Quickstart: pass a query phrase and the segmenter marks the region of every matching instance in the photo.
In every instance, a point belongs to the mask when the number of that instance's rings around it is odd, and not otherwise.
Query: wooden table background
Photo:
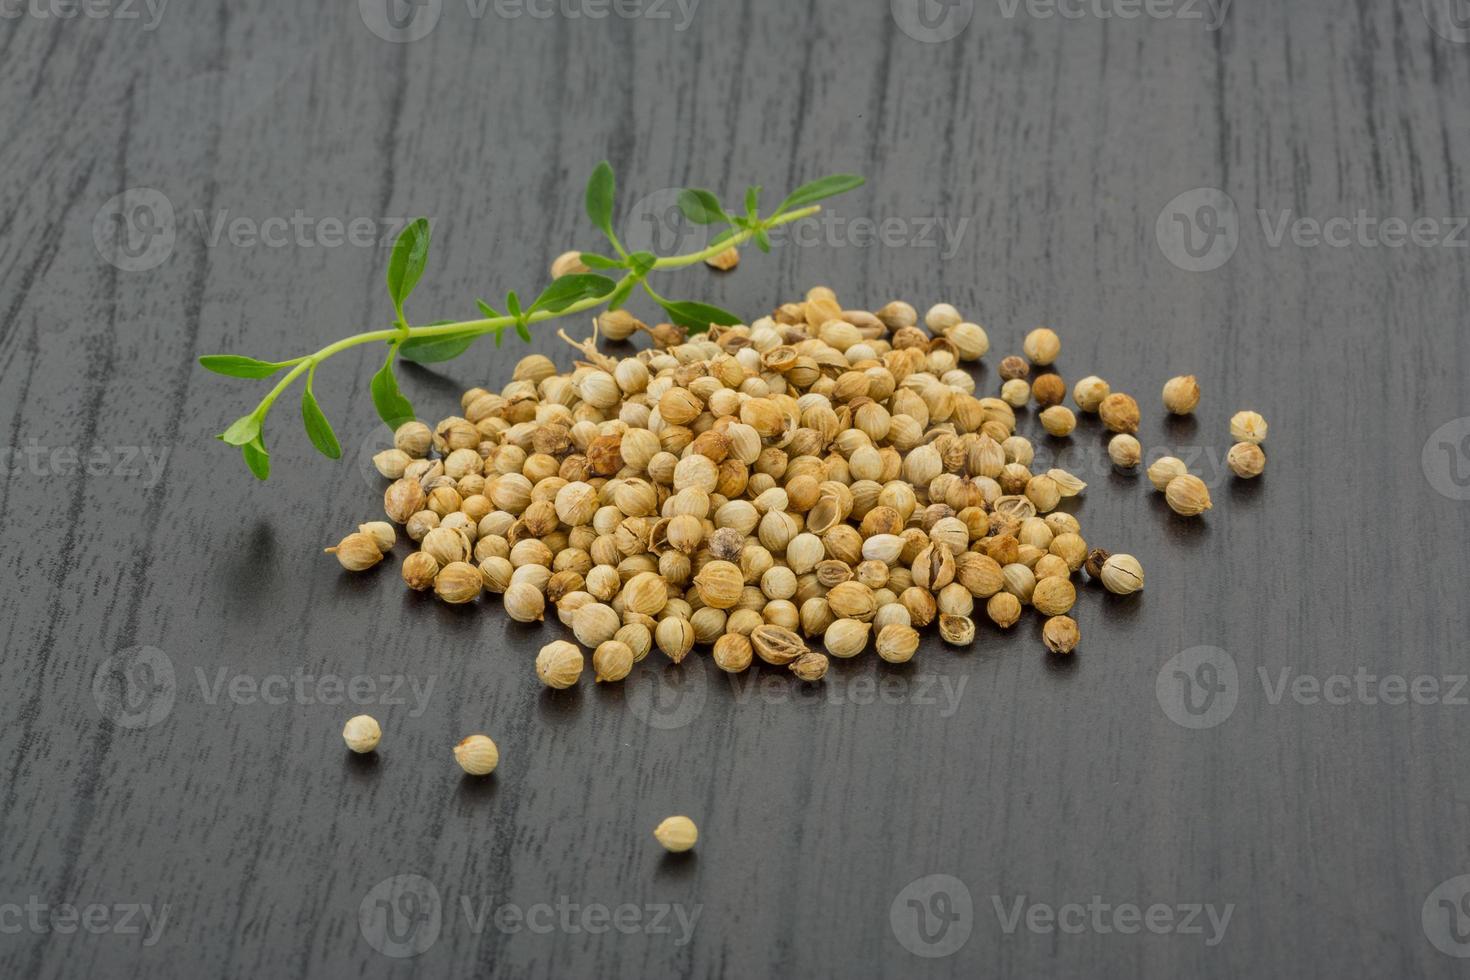
[[[372,4],[202,1],[63,20],[7,5],[0,41],[0,407],[11,450],[1,486],[0,974],[17,977],[744,976],[1463,976],[1460,911],[1469,863],[1470,774],[1464,766],[1466,455],[1465,236],[1447,219],[1470,212],[1459,162],[1470,156],[1470,52],[1437,0],[1236,5],[1213,31],[1186,2],[1130,19],[1102,0],[1066,9],[964,0],[946,13],[959,36],[924,42],[898,29],[910,1],[720,2],[632,7],[643,16],[504,16],[448,0],[426,38],[394,44],[368,30]],[[748,254],[737,273],[679,272],[666,289],[757,315],[821,282],[852,306],[949,301],[988,328],[994,347],[979,386],[1038,322],[1062,333],[1064,377],[1098,373],[1141,399],[1146,446],[1190,451],[1217,504],[1202,521],[1175,519],[1141,477],[1108,472],[1096,423],[1085,420],[1071,444],[1043,444],[1092,483],[1078,509],[1089,542],[1140,556],[1149,586],[1131,602],[1081,590],[1082,648],[1066,662],[1044,655],[1034,619],[960,653],[928,641],[908,671],[841,662],[817,695],[731,682],[696,660],[677,672],[648,659],[626,685],[550,694],[534,681],[530,659],[560,628],[510,625],[496,603],[454,610],[404,591],[393,564],[354,578],[319,551],[380,507],[359,455],[382,441],[365,387],[380,352],[357,348],[324,367],[317,387],[351,458],[331,464],[311,452],[288,395],[268,425],[276,475],[259,485],[213,436],[265,388],[204,374],[194,359],[216,350],[285,357],[386,321],[385,248],[213,241],[220,219],[431,217],[434,254],[410,309],[417,321],[473,314],[473,297],[536,290],[560,250],[593,244],[580,203],[587,172],[605,156],[619,172],[625,228],[681,185],[782,190],[825,172],[858,171],[869,185],[833,203],[823,245]],[[1233,906],[1225,935],[1005,930],[996,908],[1089,902]],[[433,685],[426,704],[372,704],[387,734],[376,758],[349,758],[338,733],[351,708],[307,692],[264,704],[244,686],[298,675]],[[1448,242],[1432,247],[1272,243],[1278,218],[1353,216],[1434,219]],[[384,931],[358,921],[398,874],[433,885],[438,939],[414,958],[384,956]],[[464,387],[504,384],[524,348],[509,343],[403,379],[422,416],[450,415]],[[1437,680],[1435,704],[1326,703],[1274,690],[1284,670],[1321,681],[1358,672]],[[1236,251],[1218,268],[1193,272],[1167,236],[1178,216],[1207,220],[1195,188],[1218,188],[1237,206]],[[95,904],[168,906],[160,934],[60,932],[25,920],[25,905]],[[558,923],[547,933],[474,925],[471,909],[637,905],[633,935]],[[1173,657],[1203,645],[1229,654],[1213,728],[1178,725]],[[1271,420],[1268,474],[1244,485],[1221,471],[1230,413],[1246,406]],[[160,265],[112,248],[116,194],[128,205],[163,199],[134,230],[174,232]],[[496,737],[503,761],[491,780],[462,779],[449,747],[476,729]],[[1193,371],[1206,393],[1195,421],[1167,425],[1157,395],[1166,377]],[[686,860],[663,856],[649,830],[675,811],[695,817],[702,841]],[[153,671],[152,701],[111,699],[140,646]],[[698,917],[689,936],[650,921],[659,906]],[[869,244],[856,220],[898,219],[888,244]],[[129,460],[140,447],[168,455],[159,479]],[[108,453],[90,474],[51,450]],[[571,361],[543,329],[531,347]],[[937,219],[961,233],[948,243],[924,232]]]

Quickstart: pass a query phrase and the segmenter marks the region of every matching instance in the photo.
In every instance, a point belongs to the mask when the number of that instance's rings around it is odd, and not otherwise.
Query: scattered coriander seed
[[[963,320],[955,307],[947,303],[936,303],[925,313],[925,323],[930,329],[941,333],[959,324]]]
[[[848,658],[856,656],[865,649],[871,628],[871,624],[853,619],[837,619],[824,631],[823,642],[828,653],[833,657]]]
[[[604,311],[597,318],[597,322],[601,335],[610,340],[617,341],[627,340],[635,333],[641,329],[646,329],[646,325],[642,323],[625,309]]]
[[[584,274],[591,271],[583,262],[580,251],[572,250],[558,255],[551,265],[550,272],[554,280],[570,274]]]
[[[404,582],[411,588],[417,591],[425,591],[431,589],[439,572],[439,563],[431,556],[419,550],[407,556],[402,564],[401,573]]]
[[[1042,635],[1045,646],[1052,652],[1058,654],[1069,654],[1074,651],[1080,639],[1079,625],[1071,617],[1064,615],[1050,617],[1043,625]]]
[[[1239,442],[1230,449],[1227,455],[1227,463],[1236,476],[1243,479],[1251,479],[1262,474],[1266,461],[1265,454],[1257,444],[1246,442]]]
[[[905,663],[912,659],[919,645],[919,633],[907,624],[892,623],[882,627],[876,641],[877,654],[886,662],[897,664]]]
[[[1028,377],[1030,372],[1030,365],[1024,358],[1014,355],[1010,355],[1001,360],[998,369],[999,375],[1003,380],[1024,379]]]
[[[372,537],[382,553],[386,554],[391,551],[396,542],[396,531],[391,523],[380,521],[376,521],[358,525],[358,532],[367,534]]]
[[[566,641],[554,641],[542,647],[536,658],[536,673],[545,685],[554,689],[565,689],[574,686],[579,679],[584,666],[584,658],[580,649],[575,645]]]
[[[1040,420],[1047,433],[1054,437],[1065,437],[1070,435],[1076,427],[1076,418],[1072,411],[1063,405],[1055,404],[1043,410],[1040,414]]]
[[[1045,366],[1053,363],[1060,353],[1061,341],[1055,332],[1045,327],[1038,327],[1028,333],[1023,342],[1023,352],[1033,364]]]
[[[694,847],[698,838],[698,830],[693,821],[686,816],[679,815],[669,817],[662,821],[653,832],[654,837],[666,850],[676,853],[688,851]]]
[[[498,747],[494,741],[484,734],[473,734],[458,742],[453,750],[456,761],[467,774],[475,776],[489,775],[497,767],[499,759]]]
[[[764,662],[777,666],[789,665],[808,651],[804,642],[792,631],[780,626],[767,624],[756,628],[750,637],[754,651]]]
[[[815,651],[809,651],[800,656],[797,660],[788,665],[794,675],[804,682],[815,682],[821,680],[825,675],[829,666],[829,660],[827,656]]]
[[[1108,445],[1108,454],[1114,465],[1124,469],[1130,469],[1137,466],[1141,462],[1142,450],[1141,445],[1135,436],[1125,433],[1120,433],[1111,438]]]
[[[721,252],[704,260],[711,268],[721,271],[730,271],[738,266],[740,255],[738,248],[732,246]]]
[[[352,752],[362,754],[374,751],[380,742],[382,732],[378,722],[371,715],[356,715],[349,719],[344,726],[342,736],[347,746]]]
[[[941,638],[947,643],[958,646],[967,646],[973,643],[975,636],[975,625],[972,619],[966,616],[941,614],[939,618],[939,630]]]
[[[1036,582],[1031,598],[1031,605],[1045,616],[1059,616],[1068,612],[1074,606],[1076,598],[1075,587],[1069,578],[1057,577],[1046,577]]]
[[[592,659],[595,682],[614,682],[623,680],[630,674],[634,661],[633,652],[627,645],[613,638],[597,646]]]
[[[1192,413],[1200,401],[1200,390],[1196,377],[1191,375],[1173,377],[1163,386],[1162,396],[1164,405],[1170,413],[1181,415]]]
[[[1183,516],[1196,516],[1211,508],[1212,504],[1207,486],[1199,477],[1186,474],[1177,477],[1170,481],[1165,490],[1166,501],[1172,510]]]
[[[1110,430],[1117,433],[1136,433],[1141,419],[1137,403],[1131,396],[1118,392],[1112,392],[1099,403],[1098,413],[1105,426]]]
[[[1181,459],[1165,455],[1149,465],[1146,472],[1149,480],[1157,491],[1163,492],[1174,479],[1187,474],[1187,467]]]
[[[1000,395],[1001,399],[1014,408],[1020,408],[1027,405],[1031,397],[1031,386],[1024,378],[1012,378],[1002,383]]]
[[[1087,376],[1076,382],[1073,388],[1073,398],[1079,409],[1085,412],[1093,413],[1097,412],[1102,402],[1111,392],[1110,387],[1106,381],[1096,376]]]
[[[1032,395],[1038,406],[1043,409],[1060,405],[1066,394],[1065,382],[1058,374],[1048,373],[1037,377],[1032,384]]]
[[[439,598],[450,604],[464,604],[472,601],[479,596],[483,587],[483,581],[479,568],[462,561],[455,561],[443,567],[434,580],[434,591]]]
[[[1090,551],[1085,560],[1083,568],[1089,577],[1095,580],[1101,577],[1103,564],[1112,556],[1107,550],[1096,548]]]
[[[1230,420],[1230,430],[1232,437],[1239,441],[1256,444],[1263,442],[1267,434],[1267,422],[1260,414],[1253,411],[1239,411]]]
[[[720,669],[730,673],[741,673],[751,665],[753,653],[751,643],[748,637],[737,633],[727,633],[715,641],[711,657]]]
[[[383,551],[371,534],[359,531],[346,536],[335,546],[324,549],[325,553],[334,554],[343,568],[349,571],[364,571],[377,565],[383,558]]]
[[[1009,591],[998,592],[987,601],[986,611],[988,616],[995,624],[1003,629],[1009,628],[1020,618],[1022,607],[1021,600]]]
[[[1100,580],[1108,591],[1120,595],[1126,595],[1141,590],[1144,584],[1144,573],[1140,563],[1134,556],[1127,554],[1115,554],[1108,557],[1101,566]]]
[[[509,586],[504,593],[504,608],[511,619],[522,623],[537,622],[544,620],[545,599],[541,590],[527,582],[519,582]]]

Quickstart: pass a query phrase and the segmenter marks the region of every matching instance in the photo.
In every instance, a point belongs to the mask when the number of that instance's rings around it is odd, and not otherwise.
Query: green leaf
[[[405,360],[420,364],[436,363],[450,360],[462,355],[483,332],[467,332],[428,337],[414,338],[404,342],[400,349],[400,355]]]
[[[775,216],[854,189],[866,183],[863,177],[854,175],[841,174],[828,176],[800,186],[788,196],[776,210]]]
[[[387,274],[388,292],[401,319],[403,305],[419,280],[426,266],[430,237],[430,232],[428,220],[420,217],[408,225],[395,241],[390,257]]]
[[[612,217],[616,185],[615,178],[610,164],[604,160],[595,167],[590,177],[586,192],[586,209],[591,222],[612,240]]]
[[[657,256],[653,253],[645,251],[640,251],[629,254],[627,265],[636,278],[640,279],[647,275],[654,267],[657,261]]]
[[[706,225],[729,220],[717,197],[709,191],[701,189],[686,189],[680,192],[677,201],[680,211],[691,221],[697,224]]]
[[[624,263],[620,260],[607,257],[596,253],[581,252],[581,259],[584,265],[591,269],[611,269],[624,267]]]
[[[243,457],[247,465],[255,476],[260,480],[264,481],[268,479],[270,472],[270,457],[261,439],[258,437],[253,441],[241,446]]]
[[[492,319],[500,318],[503,315],[481,299],[477,299],[476,302],[479,310],[485,318]]]
[[[693,333],[706,332],[711,324],[732,325],[742,322],[738,316],[718,307],[695,301],[673,301],[656,298],[673,322],[687,328]]]
[[[758,185],[748,188],[745,197],[745,208],[749,219],[753,222],[758,219],[758,207],[759,195],[762,188]]]
[[[759,249],[764,253],[769,253],[771,250],[771,244],[769,236],[767,232],[764,228],[758,228],[754,234],[754,239]]]
[[[507,295],[506,302],[509,316],[518,320],[522,318],[523,313],[517,293],[512,289]]]
[[[384,365],[371,379],[370,390],[375,407],[381,419],[391,428],[395,428],[399,425],[414,418],[414,412],[410,402],[400,393],[393,371],[393,360],[399,348],[396,344],[390,351]]]
[[[238,419],[223,432],[217,438],[231,445],[242,446],[258,438],[261,430],[261,418],[253,412]]]
[[[199,358],[200,365],[208,370],[218,374],[232,377],[256,379],[268,377],[280,370],[286,364],[263,361],[240,355],[206,355]]]
[[[539,309],[558,314],[580,300],[602,297],[612,292],[616,285],[614,281],[604,276],[593,274],[572,274],[561,277],[549,285],[529,308],[528,313]]]
[[[608,300],[607,307],[608,311],[614,311],[619,309],[626,303],[627,299],[636,285],[638,280],[629,278],[620,283]]]
[[[301,408],[306,431],[313,445],[325,456],[331,459],[341,458],[341,447],[326,417],[320,408],[308,383],[303,387]]]

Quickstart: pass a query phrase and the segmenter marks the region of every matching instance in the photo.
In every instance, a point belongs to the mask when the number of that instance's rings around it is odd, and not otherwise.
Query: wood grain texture
[[[1445,217],[1470,212],[1459,162],[1470,156],[1470,48],[1435,34],[1418,3],[1236,5],[1218,31],[1185,18],[1047,17],[982,0],[957,38],[930,45],[903,34],[885,2],[700,3],[690,19],[499,16],[446,0],[436,30],[415,43],[389,44],[367,30],[355,4],[201,2],[168,6],[159,20],[9,18],[0,30],[0,412],[9,446],[167,452],[160,480],[110,469],[92,476],[12,454],[1,484],[0,975],[19,977],[739,976],[1452,976],[1463,968],[1432,945],[1420,915],[1435,886],[1470,870],[1464,705],[1271,702],[1279,675],[1463,675],[1470,504],[1438,492],[1419,462],[1432,431],[1469,413],[1462,247],[1273,247],[1259,215]],[[285,398],[268,431],[277,474],[259,486],[212,436],[256,399],[257,386],[204,375],[194,358],[215,350],[284,357],[386,321],[383,248],[210,244],[217,217],[432,218],[435,253],[410,309],[419,321],[473,313],[473,296],[537,289],[552,255],[592,243],[580,206],[584,176],[604,156],[620,173],[623,201],[693,183],[728,193],[854,170],[870,184],[835,204],[826,247],[787,245],[722,277],[690,269],[669,288],[754,316],[820,282],[854,306],[948,300],[987,326],[995,348],[979,385],[1037,322],[1062,332],[1064,376],[1098,373],[1141,399],[1147,446],[1193,449],[1217,503],[1204,521],[1175,519],[1142,481],[1101,467],[1103,435],[1086,420],[1070,445],[1041,443],[1092,483],[1078,511],[1090,542],[1141,557],[1149,588],[1132,602],[1081,590],[1082,650],[1066,663],[1044,656],[1034,620],[959,653],[928,643],[907,671],[839,663],[818,695],[646,661],[625,686],[549,695],[533,681],[531,653],[559,630],[511,625],[495,605],[458,611],[404,592],[392,566],[353,578],[319,550],[380,508],[360,454],[380,441],[365,386],[377,353],[359,348],[330,362],[317,386],[351,460],[316,458]],[[1025,903],[1233,904],[1225,936],[1004,931],[995,909]],[[432,683],[427,703],[373,705],[387,735],[376,759],[349,759],[337,733],[352,709],[289,694],[280,705],[229,695],[229,682],[302,674]],[[1154,223],[1172,197],[1198,186],[1222,189],[1240,210],[1239,247],[1220,269],[1189,273],[1164,257]],[[698,918],[692,932],[474,929],[464,908],[675,903]],[[420,874],[439,891],[441,935],[422,956],[396,961],[377,952],[359,929],[359,908],[379,881]],[[114,194],[154,187],[172,203],[176,241],[166,262],[144,272],[112,266],[93,243],[94,219]],[[1218,726],[1194,731],[1169,720],[1155,687],[1169,659],[1198,644],[1223,648],[1238,667],[1235,710]],[[156,726],[129,730],[99,712],[93,676],[119,650],[158,647],[174,670],[173,709]],[[933,873],[960,880],[973,901],[967,944],[947,957],[916,957],[900,940],[904,887]],[[28,901],[169,906],[159,939],[11,928]],[[506,382],[520,347],[404,374],[421,414],[449,415],[465,386]],[[1245,406],[1271,420],[1268,474],[1249,486],[1222,474],[1229,414]],[[850,221],[894,218],[914,237],[931,218],[963,230],[955,243],[862,245]],[[449,748],[476,729],[499,741],[502,767],[483,783],[461,779]],[[1195,422],[1166,424],[1157,391],[1180,372],[1197,373],[1206,394]],[[681,861],[660,855],[649,831],[675,811],[699,821],[700,847]],[[547,330],[532,348],[569,360]]]

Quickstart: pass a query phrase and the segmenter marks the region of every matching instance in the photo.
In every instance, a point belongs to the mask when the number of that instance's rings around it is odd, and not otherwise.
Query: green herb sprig
[[[617,183],[610,165],[604,160],[594,170],[586,186],[586,214],[607,239],[615,256],[581,252],[582,263],[592,272],[563,275],[547,285],[530,305],[523,305],[514,289],[506,293],[504,314],[480,299],[476,301],[481,318],[411,326],[403,307],[426,268],[431,228],[424,217],[411,222],[397,238],[390,254],[386,280],[395,316],[391,327],[348,336],[309,354],[282,361],[266,361],[231,353],[201,356],[203,368],[232,378],[263,379],[288,371],[249,413],[239,418],[216,438],[239,448],[248,467],[261,480],[268,479],[271,460],[264,441],[264,421],[277,399],[304,374],[300,411],[309,440],[325,457],[340,459],[341,447],[312,390],[317,369],[325,360],[352,347],[380,341],[389,345],[385,361],[369,382],[377,414],[391,429],[415,417],[412,405],[399,390],[393,367],[396,358],[422,364],[447,361],[462,355],[481,336],[492,335],[499,347],[508,328],[529,342],[531,325],[601,307],[614,311],[624,305],[635,288],[641,288],[679,325],[695,333],[743,321],[733,313],[703,302],[667,299],[647,284],[650,272],[688,267],[753,240],[762,252],[770,252],[770,229],[816,214],[820,209],[816,202],[861,186],[863,177],[836,174],[797,187],[769,216],[759,215],[759,186],[747,190],[742,214],[728,212],[713,193],[698,188],[681,191],[677,205],[688,219],[702,225],[726,224],[705,249],[690,254],[661,257],[646,251],[627,252],[612,227]],[[622,271],[617,280],[601,273]]]

